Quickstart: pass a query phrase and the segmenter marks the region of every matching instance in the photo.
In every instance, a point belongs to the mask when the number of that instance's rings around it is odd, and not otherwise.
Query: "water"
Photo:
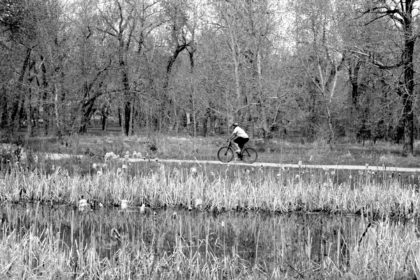
[[[98,211],[81,212],[73,208],[61,206],[38,206],[30,204],[24,205],[4,205],[0,210],[2,224],[1,239],[14,230],[18,236],[23,236],[30,231],[42,238],[48,233],[53,235],[62,242],[62,250],[68,250],[75,246],[79,248],[95,248],[100,257],[109,259],[123,246],[138,248],[145,246],[152,248],[159,254],[165,253],[169,255],[176,250],[182,250],[186,256],[199,252],[204,256],[220,257],[236,255],[250,264],[267,266],[280,260],[291,267],[302,270],[309,265],[321,264],[326,257],[332,260],[338,267],[343,269],[349,265],[350,252],[360,240],[368,224],[364,219],[354,216],[349,216],[314,214],[299,214],[269,215],[254,213],[227,213],[216,215],[204,212],[169,210],[158,211],[147,215],[132,211],[123,211],[116,209],[102,209]]]

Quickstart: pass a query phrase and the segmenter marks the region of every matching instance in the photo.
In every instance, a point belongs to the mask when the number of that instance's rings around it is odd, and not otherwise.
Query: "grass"
[[[64,167],[45,165],[50,168],[48,172],[36,169],[30,170],[15,168],[4,175],[4,179],[0,181],[0,200],[11,202],[27,201],[47,203],[76,205],[81,197],[101,203],[107,207],[118,206],[122,200],[128,200],[133,207],[138,207],[144,204],[154,209],[165,207],[178,207],[191,208],[200,200],[200,208],[210,211],[219,212],[234,210],[239,211],[262,211],[272,213],[281,213],[301,211],[306,212],[316,212],[362,214],[383,218],[387,217],[418,218],[420,213],[420,200],[418,192],[420,178],[416,174],[400,175],[382,172],[378,173],[365,171],[351,172],[331,170],[289,169],[265,169],[258,167],[241,168],[233,166],[214,167],[206,165],[198,165],[184,166],[175,164],[167,165],[156,162],[132,164],[115,160],[106,162],[106,167],[94,168],[89,165],[89,170],[83,174],[73,171],[72,175]]]
[[[396,223],[387,219],[373,223],[365,220],[323,218],[315,216],[280,216],[275,219],[267,219],[258,214],[244,217],[225,214],[215,218],[199,215],[184,214],[175,219],[168,215],[145,216],[129,215],[122,213],[91,213],[81,214],[67,210],[49,211],[43,217],[40,207],[32,213],[18,216],[8,223],[16,226],[3,226],[0,242],[0,276],[4,279],[294,279],[298,278],[311,279],[411,279],[418,277],[419,241],[415,225]],[[22,221],[26,219],[35,219],[35,223],[29,223],[26,231],[21,231]],[[111,228],[118,228],[118,237],[108,233]],[[64,233],[72,235],[66,240]],[[111,250],[105,249],[110,244]]]
[[[91,157],[102,158],[108,152],[114,152],[122,157],[127,151],[131,154],[135,151],[140,153],[145,157],[152,157],[178,159],[217,160],[216,155],[218,148],[226,144],[224,137],[180,137],[152,134],[148,136],[133,136],[129,137],[115,136],[95,136],[87,135],[66,137],[60,140],[49,138],[34,138],[27,140],[25,146],[37,152],[47,152],[91,155]],[[297,163],[301,161],[305,164],[321,164],[382,165],[404,167],[416,167],[420,165],[420,158],[415,156],[407,157],[401,155],[401,145],[386,143],[369,144],[339,143],[332,146],[319,141],[305,144],[274,139],[265,142],[260,139],[252,139],[248,145],[256,148],[259,153],[259,162]],[[420,154],[419,144],[415,143],[415,154]],[[151,150],[151,146],[157,149]]]
[[[188,209],[195,213],[211,213],[218,216],[224,213],[266,214],[270,217],[286,217],[287,223],[278,228],[263,220],[247,224],[248,231],[238,233],[236,222],[210,227],[208,217],[203,224],[194,226],[194,218],[186,228],[181,218],[160,221],[157,215],[145,216],[147,223],[142,223],[141,234],[130,235],[130,231],[139,221],[131,220],[121,226],[124,216],[112,217],[110,223],[117,223],[121,237],[115,237],[113,250],[106,257],[100,252],[104,244],[83,242],[90,237],[82,233],[72,219],[66,223],[78,236],[65,243],[53,226],[47,226],[40,232],[38,226],[42,221],[36,216],[18,223],[9,229],[4,223],[0,240],[0,275],[4,279],[228,279],[282,279],[287,278],[342,279],[359,279],[382,278],[402,279],[420,277],[420,245],[415,224],[420,216],[420,199],[418,195],[420,180],[419,174],[402,174],[382,172],[261,168],[257,164],[243,167],[196,164],[184,165],[149,162],[131,164],[123,160],[104,160],[105,153],[113,151],[123,157],[126,152],[141,152],[142,156],[153,157],[213,159],[220,139],[158,138],[144,144],[142,138],[105,138],[80,137],[69,144],[41,143],[37,151],[82,153],[88,156],[51,161],[41,154],[28,153],[25,165],[10,156],[0,162],[0,202],[5,204],[31,202],[55,208],[59,205],[72,205],[75,210],[81,197],[103,205],[106,212],[121,206],[121,200],[128,200],[132,211],[138,211],[143,203],[153,211]],[[271,161],[279,154],[283,155],[279,161],[290,159],[326,163],[333,159],[339,162],[340,154],[364,165],[382,157],[382,161],[400,163],[407,159],[412,164],[417,158],[405,159],[392,152],[393,147],[387,146],[377,154],[366,151],[361,147],[339,150],[298,144],[278,143],[269,149],[254,144],[261,152],[263,160]],[[321,226],[321,230],[302,229],[296,236],[296,223],[286,213],[326,213],[336,216],[354,214],[363,220],[355,235],[349,238],[342,231],[342,227]],[[84,213],[73,210],[78,215],[86,215],[91,235],[103,227],[94,223],[102,214],[97,211]],[[230,246],[219,245],[228,236]],[[20,229],[29,220],[27,230]],[[317,223],[312,218],[306,223]],[[255,248],[249,252],[244,248]],[[152,152],[152,145],[158,149]]]

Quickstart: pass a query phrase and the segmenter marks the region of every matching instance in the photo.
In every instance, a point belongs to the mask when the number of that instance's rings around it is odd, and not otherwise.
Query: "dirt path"
[[[399,172],[412,172],[410,173],[420,172],[420,168],[389,167],[385,166],[353,165],[323,165],[291,164],[269,163],[255,162],[257,163],[250,164],[239,162],[222,163],[219,161],[192,160],[161,159],[134,159],[132,158],[127,160],[130,162],[153,162],[176,163],[185,163],[208,164],[228,165],[242,166],[263,167],[286,168],[294,168],[317,169],[346,170],[363,170],[376,171]]]

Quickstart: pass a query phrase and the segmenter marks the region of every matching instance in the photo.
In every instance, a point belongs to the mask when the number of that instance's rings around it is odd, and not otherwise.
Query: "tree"
[[[334,105],[334,99],[337,92],[337,85],[339,78],[339,72],[342,71],[346,57],[346,49],[339,43],[341,40],[341,35],[338,31],[338,26],[342,19],[342,11],[329,0],[315,1],[302,1],[296,4],[295,8],[296,20],[295,24],[298,56],[300,57],[302,67],[306,75],[310,80],[309,91],[312,96],[312,110],[311,118],[316,118],[319,112],[314,109],[318,105],[316,99],[320,98],[319,104],[326,119],[326,129],[322,126],[319,132],[328,131],[326,138],[328,143],[334,142],[336,137],[335,132],[333,111]]]
[[[389,64],[381,61],[369,54],[371,60],[379,69],[386,70],[402,68],[402,78],[399,82],[398,94],[401,98],[403,109],[401,116],[401,120],[403,124],[404,132],[404,138],[403,153],[412,155],[414,151],[414,117],[413,106],[416,97],[414,75],[414,48],[418,35],[415,31],[416,6],[417,0],[399,0],[395,1],[375,0],[370,2],[368,8],[363,11],[363,14],[373,16],[368,18],[366,24],[368,25],[376,21],[385,20],[389,29],[392,29],[401,34],[401,41],[395,54],[395,63]]]
[[[11,90],[14,94],[10,102],[9,126],[12,134],[19,128],[26,113],[28,132],[28,137],[32,132],[32,124],[38,124],[38,119],[43,121],[45,135],[53,128],[56,133],[60,133],[60,121],[58,112],[60,106],[58,97],[60,94],[58,85],[62,71],[61,63],[64,57],[65,51],[63,44],[65,38],[62,33],[62,22],[60,18],[62,11],[59,3],[39,0],[33,1],[12,1],[2,0],[0,12],[0,24],[7,43],[15,48],[8,48],[10,53],[21,53],[23,60],[19,76]],[[35,109],[32,107],[37,107],[38,117],[34,118]],[[38,102],[39,106],[33,106],[34,99]]]
[[[108,1],[105,9],[101,11],[102,25],[97,27],[98,30],[112,37],[117,40],[117,58],[123,95],[123,107],[124,117],[123,130],[126,135],[130,135],[132,131],[132,98],[130,82],[128,59],[128,55],[133,39],[133,35],[136,27],[135,8],[135,2],[131,1],[111,0],[113,1]]]
[[[252,124],[252,128],[256,124],[257,129],[261,131],[264,138],[269,136],[274,118],[277,114],[277,110],[272,108],[274,103],[278,100],[276,94],[267,90],[264,70],[270,60],[269,59],[273,54],[274,50],[273,46],[277,36],[275,27],[278,22],[277,7],[269,1],[220,1],[213,1],[213,6],[217,12],[218,20],[215,24],[220,30],[224,36],[226,45],[232,62],[231,70],[234,78],[234,86],[233,90],[235,99],[233,105],[234,110],[231,111],[228,118],[234,118],[243,122],[248,121]]]

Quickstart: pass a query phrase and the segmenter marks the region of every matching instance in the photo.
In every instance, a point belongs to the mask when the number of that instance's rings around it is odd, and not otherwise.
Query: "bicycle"
[[[217,153],[217,158],[222,162],[227,163],[233,160],[235,153],[236,153],[233,146],[232,140],[228,140],[229,144],[220,148]],[[257,160],[258,156],[257,152],[254,148],[248,147],[245,145],[242,150],[241,153],[238,154],[238,158],[243,161],[249,163],[253,163]]]

